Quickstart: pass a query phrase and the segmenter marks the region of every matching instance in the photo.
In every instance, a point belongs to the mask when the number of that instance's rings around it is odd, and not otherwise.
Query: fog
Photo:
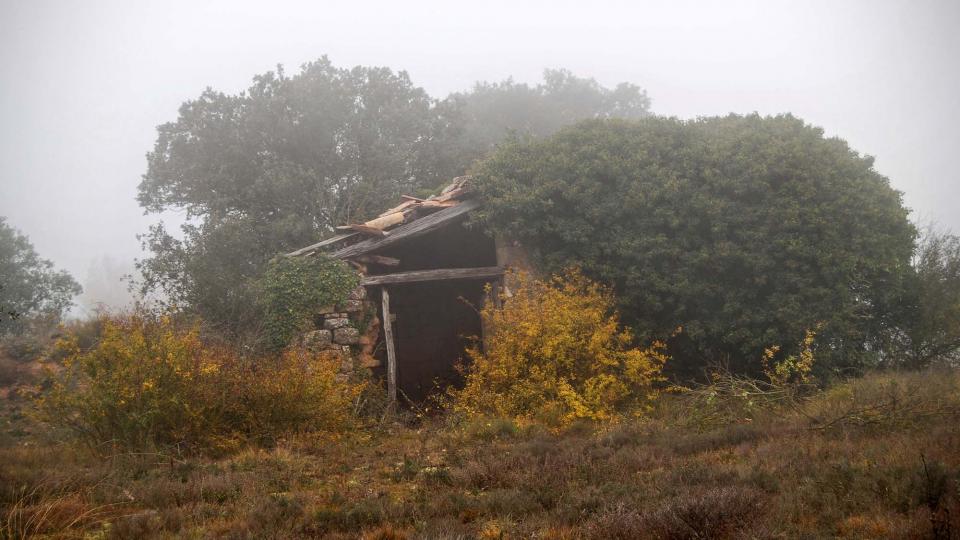
[[[859,152],[877,157],[876,167],[902,192],[915,220],[960,230],[960,175],[954,161],[960,145],[960,1],[670,2],[250,2],[4,1],[0,5],[0,214],[30,237],[40,254],[66,269],[87,286],[84,305],[123,303],[122,286],[117,280],[141,253],[136,236],[158,217],[144,215],[135,200],[136,187],[146,167],[144,155],[153,146],[156,125],[176,118],[178,106],[209,86],[232,94],[247,87],[253,75],[283,64],[293,73],[300,64],[327,54],[337,66],[382,65],[405,71],[434,97],[469,88],[476,80],[538,81],[544,68],[562,67],[610,86],[625,80],[647,89],[654,113],[687,118],[733,112],[792,113],[846,140]]]

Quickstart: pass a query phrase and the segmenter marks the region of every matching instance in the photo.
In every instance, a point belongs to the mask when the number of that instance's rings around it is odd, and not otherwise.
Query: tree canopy
[[[650,100],[644,90],[630,83],[621,83],[612,89],[605,88],[593,79],[577,77],[567,69],[545,70],[543,81],[533,86],[510,79],[500,82],[479,82],[468,92],[454,93],[444,101],[444,105],[457,111],[461,127],[457,138],[452,142],[468,149],[466,160],[461,159],[461,166],[469,165],[469,161],[486,156],[508,133],[516,136],[537,138],[551,135],[563,127],[585,119],[608,118],[636,119],[650,115]]]
[[[909,291],[904,303],[906,315],[903,324],[891,332],[891,355],[902,365],[918,369],[934,364],[960,365],[960,237],[931,227],[922,234],[914,259],[914,272],[911,276]]]
[[[172,303],[198,311],[208,321],[229,330],[250,327],[258,317],[253,282],[276,253],[301,247],[331,233],[335,225],[362,221],[381,211],[403,194],[424,193],[463,173],[474,160],[485,155],[510,131],[536,136],[550,134],[564,124],[585,118],[618,116],[637,117],[647,114],[649,101],[639,87],[623,84],[611,90],[562,70],[546,71],[544,84],[533,86],[515,83],[479,84],[474,90],[437,100],[412,83],[407,73],[379,67],[338,68],[325,57],[306,65],[292,77],[280,69],[257,76],[247,90],[235,96],[209,89],[181,106],[177,120],[159,126],[157,139],[139,188],[138,202],[149,212],[185,211],[188,221],[179,234],[158,222],[142,240],[152,255],[139,263],[145,291],[161,289]]]
[[[614,286],[624,318],[644,338],[669,337],[674,371],[691,374],[711,363],[725,363],[738,370],[757,369],[765,348],[780,344],[782,354],[792,354],[789,344],[801,342],[807,330],[818,328],[818,353],[826,365],[838,370],[869,362],[884,330],[893,324],[904,291],[916,234],[898,193],[873,168],[873,159],[856,154],[845,142],[790,116],[732,116],[685,121],[669,118],[647,118],[636,121],[586,121],[543,141],[507,143],[476,169],[477,183],[486,204],[479,219],[493,229],[524,242],[547,271],[578,264],[587,275]]]
[[[22,330],[27,320],[39,317],[61,318],[71,305],[73,297],[81,292],[81,287],[67,272],[55,270],[51,262],[40,257],[27,237],[14,228],[8,225],[5,218],[0,217],[0,337]]]

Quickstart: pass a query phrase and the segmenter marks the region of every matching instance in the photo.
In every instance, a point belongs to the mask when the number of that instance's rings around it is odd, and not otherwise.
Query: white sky
[[[179,103],[196,96],[207,86],[233,93],[246,88],[252,76],[282,63],[291,74],[303,63],[327,53],[338,66],[383,65],[408,71],[415,82],[437,98],[468,87],[477,80],[537,81],[545,67],[564,67],[608,85],[627,80],[648,89],[656,113],[686,118],[732,112],[792,113],[850,142],[857,151],[877,157],[876,167],[902,191],[918,222],[934,221],[960,232],[960,176],[956,160],[960,145],[960,1],[755,1],[572,2],[472,1],[403,2],[93,1],[0,0],[0,213],[30,237],[41,254],[84,280],[95,261],[111,260],[122,267],[141,254],[135,235],[157,218],[144,216],[133,198],[158,124],[175,119]]]

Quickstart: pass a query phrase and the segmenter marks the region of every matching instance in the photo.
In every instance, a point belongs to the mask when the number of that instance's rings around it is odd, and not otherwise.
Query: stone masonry
[[[301,340],[302,345],[309,350],[316,352],[328,351],[340,355],[341,360],[340,377],[346,378],[370,368],[378,367],[381,363],[371,356],[377,339],[380,322],[376,314],[376,308],[367,298],[366,289],[362,286],[357,286],[342,304],[334,306],[323,306],[317,311],[316,328],[305,333]]]

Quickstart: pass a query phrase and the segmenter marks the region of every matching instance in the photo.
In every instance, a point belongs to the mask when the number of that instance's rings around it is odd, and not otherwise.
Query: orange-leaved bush
[[[464,389],[453,392],[455,410],[468,415],[494,415],[541,422],[558,427],[578,419],[612,420],[624,412],[641,413],[657,395],[656,385],[661,379],[661,369],[666,360],[663,343],[657,342],[646,348],[633,348],[631,331],[620,326],[617,314],[613,310],[614,300],[608,289],[586,278],[576,268],[546,280],[537,280],[524,273],[513,274],[508,280],[515,282],[511,293],[503,296],[501,308],[489,301],[481,312],[486,334],[485,343],[467,351],[472,362],[467,370]]]
[[[142,448],[175,446],[192,451],[228,451],[245,441],[268,442],[296,432],[315,431],[337,432],[346,429],[352,420],[352,401],[361,390],[359,385],[336,381],[339,360],[292,349],[279,355],[243,360],[226,347],[203,343],[197,325],[182,327],[167,317],[156,317],[146,314],[105,317],[101,339],[87,350],[81,349],[75,335],[69,335],[60,343],[66,369],[54,376],[52,387],[39,398],[40,415],[50,423],[66,428],[92,447]]]

